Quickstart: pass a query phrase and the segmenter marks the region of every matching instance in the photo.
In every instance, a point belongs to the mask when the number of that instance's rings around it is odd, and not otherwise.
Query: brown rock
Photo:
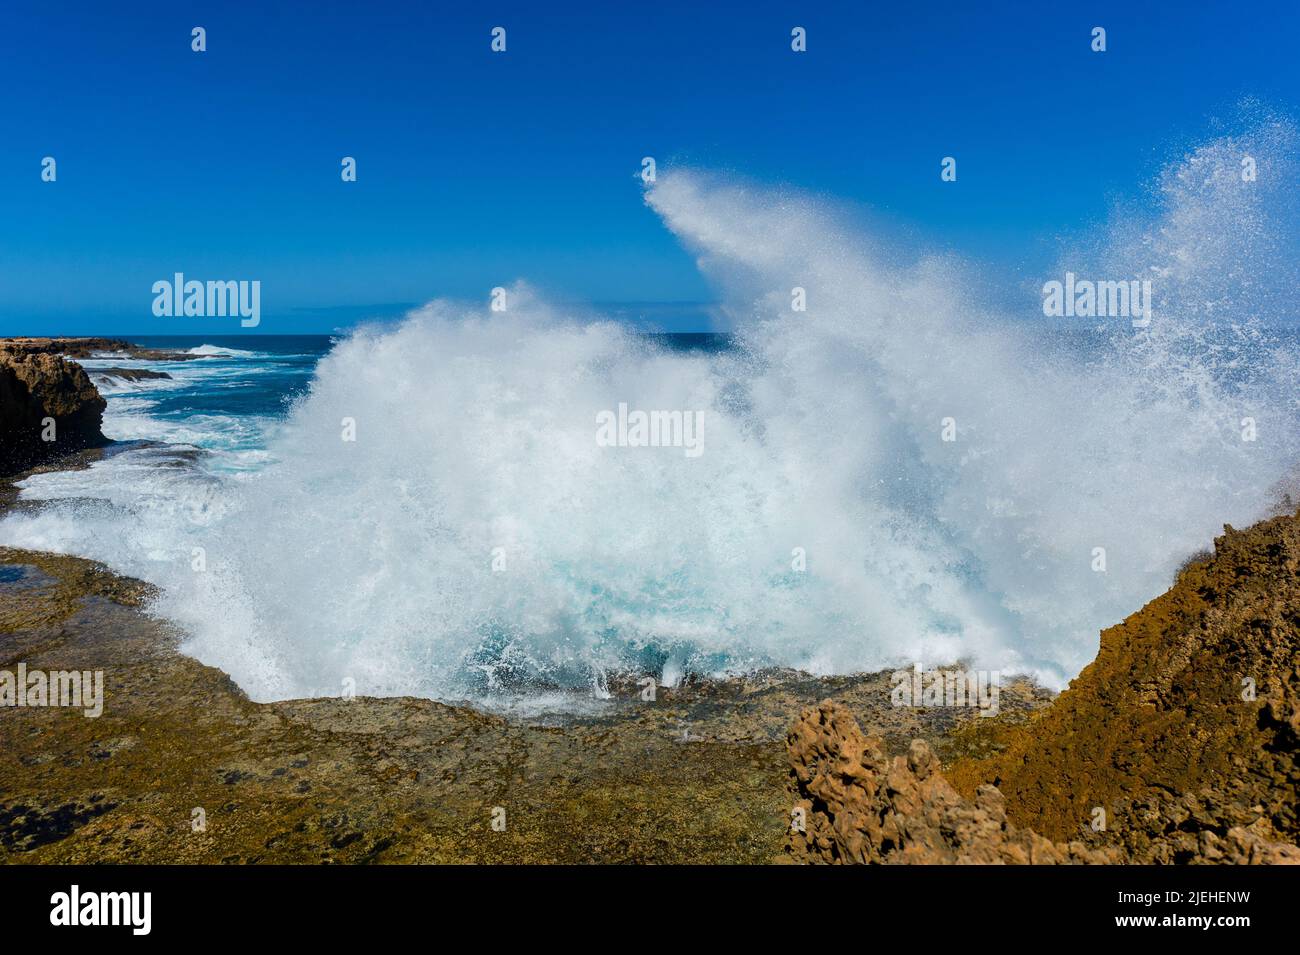
[[[795,803],[804,813],[804,832],[792,825],[786,848],[795,861],[837,863],[992,864],[1038,864],[1101,863],[1119,861],[1114,851],[1088,849],[1077,843],[1058,845],[1029,830],[1020,830],[1007,822],[1002,794],[994,786],[981,785],[974,800],[964,799],[940,773],[938,760],[926,742],[914,739],[906,756],[887,757],[877,739],[864,736],[849,710],[828,700],[803,714],[790,731],[787,741]]]
[[[58,355],[74,359],[94,357],[100,355],[147,361],[187,361],[216,356],[200,356],[181,351],[165,350],[143,347],[123,340],[95,337],[42,338],[27,337],[0,338],[0,349],[18,355],[34,355],[39,354]]]
[[[88,358],[100,353],[115,353],[126,354],[137,347],[123,340],[95,337],[73,338],[13,337],[0,340],[0,348],[15,354],[33,355],[38,354],[60,355],[72,358]]]
[[[1229,528],[1215,542],[1215,553],[1185,565],[1172,589],[1121,623],[1103,632],[1099,654],[1052,706],[1004,735],[1002,753],[988,759],[958,761],[948,775],[969,796],[980,783],[995,782],[1006,796],[1009,817],[1057,839],[1076,837],[1097,807],[1107,815],[1106,839],[1136,862],[1295,862],[1300,856],[1300,670],[1300,516],[1281,516],[1240,531]]]
[[[101,427],[106,403],[81,367],[56,355],[41,353],[15,353],[0,344],[0,474],[14,473],[65,453],[104,443]],[[47,419],[54,421],[53,441],[45,441]]]

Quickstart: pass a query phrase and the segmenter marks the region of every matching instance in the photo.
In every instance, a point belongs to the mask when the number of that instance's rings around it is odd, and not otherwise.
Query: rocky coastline
[[[9,863],[111,862],[200,863],[551,862],[767,863],[783,860],[782,843],[790,821],[785,734],[793,715],[829,696],[897,748],[920,736],[951,756],[956,727],[978,717],[968,711],[896,709],[890,705],[888,673],[824,679],[786,671],[660,690],[650,702],[633,679],[612,687],[614,699],[599,712],[578,717],[519,719],[421,699],[326,698],[265,704],[251,702],[226,675],[177,652],[180,635],[144,612],[150,590],[86,560],[0,548],[0,671],[23,661],[30,670],[103,670],[106,702],[98,719],[56,707],[0,711],[0,859]],[[1025,683],[1003,689],[1002,713],[1014,723],[1047,704],[1049,696]],[[496,811],[504,812],[505,831],[492,828]]]
[[[523,718],[419,699],[328,698],[254,703],[224,674],[178,652],[182,635],[148,613],[150,588],[81,559],[0,548],[0,671],[103,671],[103,714],[49,706],[0,706],[0,863],[407,863],[411,862],[926,863],[1286,863],[1300,861],[1300,768],[1300,515],[1286,513],[1216,539],[1214,552],[1185,566],[1171,590],[1102,635],[1099,657],[1058,697],[1019,679],[1002,685],[999,715],[984,719],[973,708],[893,706],[889,673],[823,678],[786,670],[662,689],[646,700],[633,674],[611,686],[612,700],[587,714]],[[0,514],[26,468],[68,466],[102,444],[103,399],[73,357],[114,353],[157,361],[152,352],[107,339],[0,339],[0,428],[9,464],[0,470]],[[50,417],[57,427],[57,453],[30,442],[33,423]]]
[[[129,360],[152,361],[193,361],[206,356],[193,355],[189,353],[141,346],[125,340],[97,337],[13,337],[0,339],[0,348],[19,355],[48,355],[61,356],[68,359],[86,359],[96,357],[111,357]]]
[[[55,353],[27,348],[22,344],[12,345],[10,340],[0,340],[0,477],[53,460],[72,452],[106,444],[101,428],[106,402],[81,366]]]
[[[844,708],[830,702],[803,714],[788,738],[792,763],[792,795],[812,820],[805,831],[791,833],[786,849],[795,860],[833,862],[1120,862],[1146,864],[1223,863],[1300,863],[1300,641],[1300,513],[1267,519],[1242,532],[1226,526],[1212,553],[1185,566],[1172,589],[1102,635],[1098,656],[1057,700],[1018,727],[996,719],[958,729],[969,754],[950,763],[946,778],[925,743],[917,741],[904,758],[890,759]]]
[[[48,338],[18,337],[0,339],[0,478],[34,467],[47,466],[87,449],[103,447],[109,443],[102,432],[103,415],[107,405],[94,382],[135,381],[171,378],[166,372],[140,368],[118,367],[88,372],[75,360],[107,355],[127,361],[189,361],[199,357],[188,353],[146,348],[122,340],[102,338]]]

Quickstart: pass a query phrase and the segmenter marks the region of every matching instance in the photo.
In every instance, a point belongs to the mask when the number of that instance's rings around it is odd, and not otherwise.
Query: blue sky
[[[1246,95],[1287,113],[1300,101],[1300,4],[1156,3],[531,3],[326,3],[54,3],[4,6],[0,23],[0,334],[235,334],[230,319],[154,318],[150,285],[178,270],[196,279],[260,279],[264,333],[316,332],[439,296],[477,298],[523,277],[558,301],[708,302],[714,294],[643,201],[636,177],[641,156],[800,187],[850,201],[922,238],[1012,274],[1052,259],[1056,238],[1102,219],[1116,196],[1137,194],[1161,166],[1210,134]],[[945,154],[959,158],[959,183],[941,183],[938,164]],[[795,24],[808,29],[808,53],[791,53],[789,36]],[[58,182],[42,183],[39,163],[47,154],[58,160]],[[1108,52],[1089,51],[1091,27],[1108,29]],[[357,157],[358,182],[340,182],[342,156]],[[490,29],[507,28],[508,52],[490,52]],[[207,28],[208,52],[191,52],[190,29]]]

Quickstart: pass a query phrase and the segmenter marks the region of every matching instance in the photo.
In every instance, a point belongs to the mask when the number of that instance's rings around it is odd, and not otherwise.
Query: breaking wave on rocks
[[[185,629],[185,651],[224,670],[260,701],[341,692],[490,700],[553,689],[601,696],[611,673],[650,674],[663,681],[778,665],[832,673],[959,661],[1063,685],[1095,655],[1098,633],[1167,588],[1179,564],[1228,523],[1244,524],[1264,514],[1300,455],[1295,338],[1275,326],[1294,312],[1280,292],[1293,277],[1294,226],[1283,184],[1294,174],[1295,130],[1275,122],[1198,148],[1166,172],[1151,211],[1120,210],[1107,228],[1061,261],[1078,274],[1153,281],[1154,317],[1145,329],[1115,318],[1048,325],[1036,286],[994,302],[963,264],[945,256],[907,261],[821,201],[681,171],[663,175],[645,198],[716,283],[735,328],[734,345],[716,352],[667,350],[624,326],[548,305],[521,285],[508,291],[506,312],[434,301],[394,326],[359,329],[322,358],[307,392],[269,436],[264,466],[234,475],[160,467],[143,500],[138,471],[106,492],[95,472],[29,478],[24,493],[50,505],[6,517],[0,541],[83,553],[162,587],[154,609]],[[596,441],[598,414],[626,407],[702,412],[701,455],[668,447],[608,447]],[[1258,163],[1257,181],[1241,181],[1245,153]],[[807,311],[791,311],[793,288],[806,290]]]

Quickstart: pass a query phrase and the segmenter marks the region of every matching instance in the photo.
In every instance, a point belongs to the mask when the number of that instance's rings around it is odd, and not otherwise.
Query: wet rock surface
[[[985,719],[968,707],[893,707],[890,673],[820,679],[788,670],[662,689],[646,701],[634,674],[611,683],[612,698],[578,714],[509,716],[419,699],[317,699],[255,704],[224,674],[178,652],[181,635],[145,613],[151,590],[88,561],[0,548],[0,669],[104,670],[105,705],[98,719],[62,707],[0,707],[0,862],[729,862],[1272,863],[1296,861],[1300,585],[1300,520],[1285,516],[1218,539],[1215,553],[1185,566],[1174,589],[1102,636],[1100,656],[1059,699],[1019,680],[1002,686],[1000,715]]]
[[[386,863],[391,862],[769,862],[779,860],[790,814],[783,740],[793,714],[829,695],[892,746],[906,747],[913,737],[930,738],[942,752],[956,728],[977,717],[968,711],[897,709],[890,704],[888,673],[821,680],[788,671],[658,690],[649,702],[634,677],[612,686],[613,699],[580,716],[507,717],[421,699],[316,699],[264,704],[251,702],[226,675],[177,652],[179,635],[142,612],[150,590],[87,561],[0,548],[0,567],[10,571],[0,583],[0,668],[103,669],[106,695],[100,718],[61,708],[0,708],[0,862]],[[1046,695],[1027,686],[1004,688],[1001,707],[1009,720],[1022,719],[1047,703]],[[504,810],[504,832],[492,829],[495,809]]]
[[[157,380],[172,380],[172,376],[165,372],[135,368],[110,367],[92,370],[91,375],[96,384],[109,383],[114,381],[135,382]]]

